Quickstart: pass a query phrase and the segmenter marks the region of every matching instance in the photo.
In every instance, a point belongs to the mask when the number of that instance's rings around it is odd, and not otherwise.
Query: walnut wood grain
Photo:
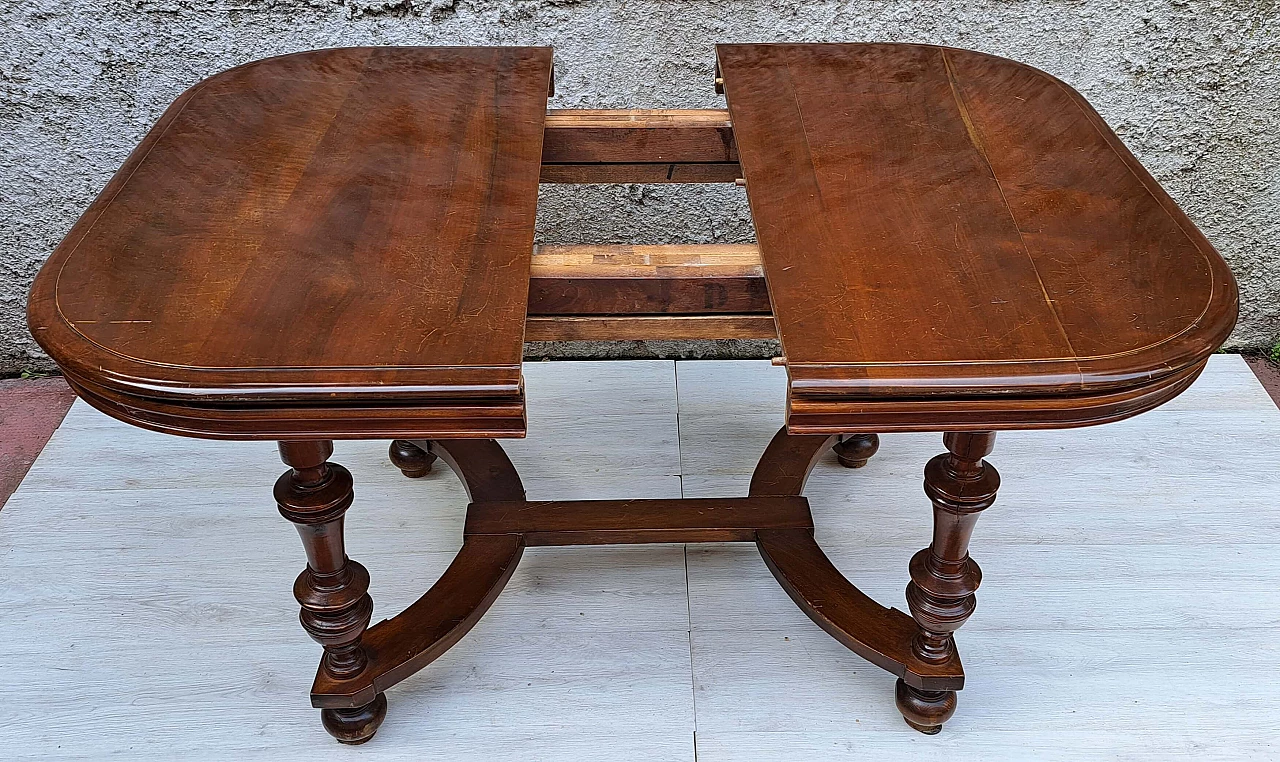
[[[1087,395],[1006,397],[996,399],[936,396],[907,399],[871,399],[853,405],[839,398],[805,398],[792,395],[788,402],[788,431],[805,434],[831,434],[872,429],[883,432],[933,431],[940,427],[934,422],[945,422],[948,429],[955,431],[979,431],[995,429],[1048,429],[1094,425],[1122,420],[1149,410],[1175,397],[1189,387],[1204,369],[1206,361],[1180,372],[1131,389]]]
[[[802,493],[808,478],[816,463],[839,438],[834,435],[798,435],[790,433],[785,425],[773,437],[753,472],[749,488],[749,496],[767,496],[798,495]]]
[[[813,529],[807,500],[799,496],[774,497],[539,501],[512,501],[473,503],[468,510],[464,535],[520,534],[527,546],[563,545],[626,544],[664,542],[754,542],[759,529]]]
[[[528,310],[529,316],[574,315],[717,314],[771,314],[769,298],[757,247],[753,245],[698,244],[694,245],[542,245],[535,248],[530,275]]]
[[[387,712],[383,692],[445,652],[472,627],[501,591],[527,545],[663,542],[752,541],[795,604],[840,642],[898,677],[897,706],[915,729],[933,733],[952,715],[964,676],[951,634],[973,611],[980,574],[967,551],[976,516],[994,500],[998,477],[983,459],[997,430],[1091,425],[1142,413],[1187,389],[1231,330],[1237,310],[1236,284],[1222,259],[1077,93],[1041,71],[987,55],[928,45],[721,45],[716,56],[731,111],[545,111],[552,52],[543,48],[350,48],[271,58],[212,77],[178,97],[83,216],[35,279],[29,325],[80,396],[102,411],[139,426],[187,436],[277,440],[289,470],[275,486],[280,512],[298,527],[309,563],[295,585],[303,627],[326,649],[311,694],[328,731],[349,744],[369,739]],[[783,341],[788,378],[787,421],[759,461],[747,497],[675,500],[527,501],[518,475],[494,437],[523,436],[526,426],[520,362],[522,340],[773,338]],[[841,576],[815,543],[803,484],[832,444],[842,464],[857,467],[876,451],[876,432],[944,430],[947,452],[926,466],[926,491],[934,506],[933,542],[911,560],[907,615],[874,602]],[[327,459],[341,438],[395,438],[388,455],[407,476],[423,476],[437,457],[457,473],[471,499],[461,553],[436,584],[400,615],[370,627],[369,574],[345,555],[342,523],[353,498],[351,475]],[[761,247],[546,247],[531,251],[539,182],[727,182],[743,173]]]
[[[445,410],[461,401],[522,405],[520,363],[551,52],[550,48],[409,48],[379,47],[300,53],[248,64],[207,79],[185,92],[161,118],[45,265],[33,288],[28,323],[41,346],[71,375],[119,394],[189,405],[314,405],[374,397]]]
[[[374,625],[365,632],[362,642],[370,666],[360,675],[337,677],[322,669],[318,670],[311,692],[313,706],[332,712],[366,705],[393,685],[431,663],[459,641],[479,620],[496,599],[515,570],[523,551],[523,543],[519,535],[488,535],[466,539],[454,560],[435,584],[422,596],[397,616]]]
[[[710,314],[704,315],[580,316],[529,316],[526,326],[526,341],[596,341],[651,340],[742,339],[770,339],[777,338],[773,315],[731,315]]]
[[[904,406],[899,418],[938,430],[974,421],[948,418],[946,408],[911,417],[909,400],[973,400],[990,412],[1007,414],[998,426],[1020,427],[1019,409],[1033,409],[1032,402],[1003,406],[1000,399],[1121,393],[1152,385],[1201,365],[1229,334],[1238,309],[1235,283],[1223,260],[1082,98],[1060,81],[1029,67],[985,54],[921,45],[867,44],[793,45],[718,45],[717,55],[788,370],[791,408],[820,404],[831,427],[799,427],[800,431],[856,429],[867,401]]]
[[[896,675],[920,698],[947,691],[954,707],[954,691],[963,686],[963,668],[953,648],[944,659],[922,659],[914,649],[921,630],[908,614],[879,605],[844,578],[816,545],[808,502],[801,494],[806,476],[836,438],[790,435],[783,428],[762,455],[752,480],[751,496],[730,498],[527,501],[517,473],[497,441],[462,440],[401,442],[400,447],[438,456],[458,474],[470,497],[461,551],[444,574],[420,599],[398,615],[364,630],[359,642],[368,663],[360,672],[335,675],[322,665],[312,689],[312,703],[334,716],[338,711],[363,716],[383,692],[439,657],[472,627],[493,602],[513,572],[525,546],[685,542],[756,542],[767,565],[799,607],[837,640],[880,667]],[[404,462],[415,469],[420,456]]]
[[[432,472],[434,462],[438,459],[435,454],[409,440],[398,439],[392,441],[388,449],[388,456],[391,462],[408,478],[423,478]]]
[[[524,542],[518,535],[465,537],[461,550],[442,576],[425,594],[395,617],[375,624],[363,633],[360,641],[368,666],[357,674],[336,675],[321,664],[311,690],[312,704],[331,716],[369,706],[388,688],[426,666],[459,641],[487,611],[512,575],[523,552]],[[444,461],[460,480],[470,500],[481,502],[523,501],[525,493],[520,477],[500,445],[493,440],[416,441],[406,443]]]
[[[141,398],[107,389],[68,373],[66,379],[81,398],[102,412],[139,427],[172,434],[204,438],[238,440],[269,440],[314,438],[341,439],[413,439],[427,435],[435,439],[470,439],[478,437],[521,437],[525,434],[526,421],[523,400],[460,400],[453,403],[377,404],[379,396],[401,394],[401,390],[370,387],[363,389],[369,401],[354,401],[331,405],[260,405],[245,407],[225,405],[203,405]]]
[[[905,593],[910,613],[920,628],[911,643],[912,657],[927,664],[945,664],[959,659],[952,634],[963,625],[976,608],[975,593],[982,580],[981,570],[969,555],[969,541],[980,513],[994,503],[1000,482],[999,473],[982,459],[992,451],[995,439],[994,432],[949,432],[943,436],[948,452],[931,459],[925,469],[925,491],[933,503],[933,542],[910,560],[911,580]],[[927,734],[937,733],[954,712],[958,701],[953,688],[937,685],[918,685],[902,679],[895,692],[896,704],[910,727]]]
[[[925,690],[959,690],[964,684],[963,668],[958,656],[939,662],[927,662],[915,655],[909,647],[919,630],[910,616],[896,609],[881,606],[844,578],[814,541],[812,529],[762,529],[758,534],[757,546],[765,563],[786,592],[806,615],[843,645],[877,666],[896,675],[910,686]]]
[[[550,183],[731,183],[742,177],[728,112],[724,110],[564,110],[548,110],[543,150],[541,180]]]
[[[344,517],[353,500],[352,476],[344,467],[327,461],[333,450],[332,441],[313,441],[279,441],[280,458],[291,468],[279,478],[273,491],[281,514],[296,526],[307,554],[307,566],[294,583],[294,594],[301,607],[300,622],[307,633],[325,648],[319,672],[330,680],[350,680],[366,673],[370,662],[362,640],[374,607],[368,591],[370,581],[367,569],[346,556],[344,541]],[[387,712],[387,700],[379,692],[349,706],[322,708],[322,725],[340,742],[352,745],[367,742],[376,732]]]
[[[846,468],[863,468],[872,456],[879,450],[879,435],[872,433],[841,435],[840,441],[833,446],[839,463]]]
[[[540,174],[540,182],[550,184],[698,184],[735,183],[742,178],[741,167],[735,163],[638,163],[588,164],[543,164]]]

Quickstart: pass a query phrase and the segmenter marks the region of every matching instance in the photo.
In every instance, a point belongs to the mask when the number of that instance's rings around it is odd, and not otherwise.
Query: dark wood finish
[[[545,111],[552,53],[542,48],[354,48],[291,55],[246,65],[201,82],[175,101],[59,247],[36,279],[29,309],[31,330],[84,400],[138,426],[189,436],[277,440],[289,470],[275,485],[280,512],[298,528],[309,562],[294,586],[304,629],[325,648],[311,694],[327,730],[346,744],[370,739],[386,714],[385,691],[456,644],[494,602],[528,545],[754,540],[771,571],[802,611],[844,645],[897,677],[897,706],[914,729],[935,733],[952,714],[965,677],[952,636],[973,611],[981,573],[967,552],[976,517],[995,498],[999,477],[985,461],[996,430],[1090,425],[1134,415],[1169,400],[1192,383],[1235,322],[1236,285],[1220,257],[1078,94],[1043,72],[987,55],[921,45],[735,45],[718,47],[717,85],[726,91],[734,123],[725,111]],[[787,421],[761,458],[746,498],[531,502],[496,438],[525,432],[521,340],[776,338],[783,340],[789,379]],[[925,489],[934,506],[933,542],[910,561],[909,615],[877,604],[842,577],[816,544],[803,484],[828,448],[848,467],[863,466],[879,447],[876,432],[944,430],[947,451],[926,466]],[[342,523],[353,498],[351,475],[328,459],[336,438],[393,438],[388,457],[409,477],[424,476],[438,457],[459,476],[470,498],[463,548],[440,580],[403,613],[370,627],[369,573],[345,555]],[[730,182],[744,173],[761,245],[755,247],[545,247],[531,254],[538,182]]]
[[[545,116],[545,135],[541,159],[543,164],[656,163],[736,163],[738,158],[729,111],[721,109],[631,109],[627,110],[591,109],[550,109]]]
[[[552,501],[516,501],[473,503],[468,510],[464,535],[522,534],[526,546],[565,545],[629,544],[642,543],[755,542],[757,529],[813,529],[807,500],[799,496],[778,497],[653,499]]]
[[[544,245],[534,248],[529,290],[528,311],[530,316],[574,315],[719,314],[771,314],[771,308],[757,246],[704,244],[643,246],[617,245]]]
[[[921,691],[957,690],[963,687],[963,668],[958,658],[932,663],[917,657],[912,646],[919,629],[911,617],[897,610],[880,606],[844,578],[816,544],[811,528],[763,529],[757,533],[757,546],[768,568],[798,607],[817,624],[845,646]],[[769,495],[799,495],[816,463],[836,441],[836,437],[789,434],[784,426],[775,436],[760,459],[751,479],[750,495],[757,498]]]
[[[839,463],[846,468],[859,468],[864,467],[872,456],[878,451],[879,445],[878,435],[872,433],[840,435],[840,439],[833,447]]]
[[[911,645],[913,656],[930,664],[945,664],[958,658],[952,633],[964,624],[976,607],[975,593],[982,579],[981,569],[969,556],[968,545],[979,514],[994,503],[1000,480],[997,471],[982,459],[993,450],[994,432],[945,433],[944,442],[948,452],[931,459],[925,469],[925,491],[933,503],[934,526],[932,543],[913,557],[910,563],[911,580],[906,591],[907,605],[920,628]],[[924,686],[906,684],[897,690],[898,706],[910,726],[925,733],[936,733],[955,710],[955,694],[948,696]]]
[[[980,431],[994,429],[1049,429],[1094,425],[1122,420],[1149,410],[1175,397],[1189,387],[1204,369],[1204,362],[1184,371],[1134,389],[1090,395],[1055,397],[1013,397],[998,399],[935,396],[909,399],[864,400],[855,407],[843,400],[791,397],[788,401],[788,427],[792,432],[830,434],[851,430],[874,429],[881,432],[927,431],[938,427],[929,425],[927,421],[947,421],[947,429]]]
[[[437,459],[436,455],[411,441],[405,440],[393,440],[389,447],[388,455],[390,460],[407,478],[421,478],[431,473],[434,463]]]
[[[377,404],[378,396],[399,393],[396,389],[366,388],[369,399],[345,404],[317,405],[267,404],[249,407],[191,404],[136,398],[69,376],[68,382],[87,403],[108,414],[137,426],[166,433],[205,438],[239,440],[276,440],[321,435],[329,439],[413,439],[429,435],[433,439],[487,437],[522,437],[526,430],[523,396],[509,401],[480,399],[449,405],[438,405],[426,400],[421,404]]]
[[[424,595],[395,617],[370,627],[360,639],[369,665],[359,674],[339,676],[320,666],[311,690],[313,706],[335,711],[366,706],[387,689],[429,664],[458,642],[492,605],[515,569],[525,546],[519,535],[465,537],[462,549],[442,576]],[[412,444],[437,456],[455,472],[472,502],[524,501],[525,492],[517,472],[500,446],[492,440],[455,440],[445,441],[417,441]]]
[[[674,164],[639,163],[635,164],[543,164],[540,175],[540,182],[551,184],[630,184],[634,183],[661,184],[671,183],[688,184],[735,183],[741,178],[741,169],[737,163],[696,163]]]
[[[530,279],[529,310],[525,337],[527,341],[673,340],[777,337],[756,246],[703,244],[655,246],[541,246],[535,251]]]
[[[444,440],[415,443],[420,446],[427,445],[430,452],[440,457],[459,478],[471,502],[496,502],[525,500],[525,491],[517,472],[504,451],[497,442],[490,440]]]
[[[1092,405],[1097,395],[1133,393],[1137,413],[1170,397],[1137,392],[1170,387],[1170,379],[1196,371],[1231,332],[1238,306],[1235,283],[1223,260],[1082,98],[1060,81],[1029,67],[985,54],[922,45],[836,44],[828,45],[720,45],[717,54],[790,379],[791,430],[799,434],[867,429],[866,403],[888,402],[900,430],[975,429],[988,414],[987,429],[1055,425],[1036,411],[1041,398]],[[1080,425],[1110,418],[1066,407],[1056,425]],[[977,414],[955,413],[948,403],[960,400]],[[821,406],[821,417],[802,409]]]
[[[341,743],[351,745],[359,745],[371,739],[385,718],[387,710],[387,700],[384,693],[378,693],[372,702],[358,707],[329,709],[323,709],[321,713],[322,726]]]
[[[306,52],[252,63],[212,77],[187,91],[169,108],[52,256],[33,286],[28,322],[39,343],[73,380],[127,398],[128,404],[102,406],[130,422],[145,414],[152,402],[254,409],[261,419],[292,406],[326,406],[358,400],[440,411],[470,407],[523,408],[520,362],[551,53],[550,48],[408,48],[382,47]],[[216,417],[190,421],[190,434],[224,434]],[[292,417],[290,438],[324,433],[322,420],[303,425]],[[523,430],[522,413],[504,425],[509,435]],[[417,420],[418,436],[432,436],[431,421]],[[493,436],[444,426],[447,435]]]
[[[546,116],[546,133],[543,145],[541,181],[551,183],[731,183],[742,177],[728,112],[723,110],[569,110],[550,110]]]
[[[772,439],[753,472],[749,489],[749,496],[801,495],[808,477],[820,457],[839,439],[835,436],[791,435],[785,426]]]
[[[783,428],[762,457],[752,481],[752,496],[746,498],[526,501],[517,474],[498,444],[492,441],[419,441],[411,444],[439,455],[459,475],[471,496],[461,552],[438,582],[402,614],[367,629],[361,640],[369,666],[357,675],[336,678],[322,665],[312,689],[313,704],[335,710],[366,706],[384,691],[436,659],[464,635],[492,603],[513,572],[525,546],[676,542],[755,542],[769,568],[799,607],[845,646],[896,675],[922,695],[962,688],[963,670],[958,657],[930,661],[919,657],[913,645],[921,631],[914,620],[900,611],[879,606],[845,579],[816,545],[807,500],[799,495],[806,476],[835,438],[788,435]]]
[[[957,695],[955,690],[920,690],[912,687],[900,678],[895,685],[895,701],[907,724],[914,729],[927,735],[933,735],[940,732],[944,723],[953,716],[957,705]]]
[[[919,629],[911,617],[896,609],[883,607],[856,588],[834,566],[815,542],[812,529],[763,529],[758,532],[757,546],[767,566],[790,597],[818,626],[861,657],[912,685],[922,686],[928,689],[954,691],[964,686],[963,669],[958,657],[937,663],[922,660],[912,651],[911,644]]]
[[[283,441],[279,443],[280,458],[291,468],[278,479],[274,492],[280,513],[296,526],[307,554],[307,568],[298,576],[293,591],[301,607],[300,622],[307,633],[325,648],[319,671],[333,680],[350,679],[366,671],[369,661],[360,639],[369,623],[374,605],[368,593],[369,575],[365,567],[347,558],[344,548],[344,517],[353,500],[352,477],[344,467],[327,461],[334,450],[330,441]],[[373,736],[386,713],[386,700],[380,696],[370,696],[365,703],[342,710],[322,709],[322,724],[338,741],[349,744],[363,743]]]
[[[776,339],[777,335],[773,315],[732,315],[710,314],[704,315],[581,316],[532,316],[527,319],[526,330],[526,341],[605,341],[638,340],[753,339]]]
[[[318,672],[311,691],[313,706],[332,707],[337,711],[352,705],[361,706],[438,658],[454,645],[475,625],[496,599],[514,571],[524,548],[519,535],[486,535],[466,539],[457,556],[439,579],[424,595],[398,615],[372,626],[363,637],[364,648],[369,655],[369,668],[362,673],[344,678],[334,676],[321,668]]]
[[[907,599],[913,615],[921,626],[921,635],[912,646],[920,658],[935,662],[945,661],[955,653],[951,633],[967,619],[976,606],[975,593],[981,580],[981,571],[968,555],[968,544],[979,513],[994,503],[999,483],[998,472],[983,459],[993,448],[995,435],[991,432],[949,433],[943,436],[948,453],[932,458],[925,468],[925,490],[934,507],[934,533],[931,545],[914,556],[911,562],[912,581],[908,588]]]

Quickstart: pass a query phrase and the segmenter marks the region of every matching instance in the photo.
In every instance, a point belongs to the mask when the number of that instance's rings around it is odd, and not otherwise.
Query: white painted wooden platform
[[[530,549],[503,596],[472,633],[440,660],[390,692],[389,717],[372,743],[352,749],[331,742],[305,698],[320,651],[300,629],[289,587],[305,561],[293,528],[276,514],[269,487],[282,469],[271,444],[218,443],[169,437],[118,424],[78,402],[0,518],[0,759],[255,760],[700,760],[1196,760],[1280,758],[1280,636],[1280,414],[1240,358],[1218,355],[1200,381],[1177,401],[1134,420],[1081,431],[1000,434],[992,460],[1004,478],[999,500],[980,520],[972,551],[986,573],[977,611],[958,637],[969,679],[958,713],[938,737],[910,731],[893,708],[893,679],[836,644],[793,607],[749,545]],[[709,496],[744,493],[753,464],[781,421],[784,372],[765,362],[645,362],[527,364],[531,436],[507,446],[533,499]],[[930,513],[920,486],[923,463],[942,448],[937,435],[887,435],[868,468],[847,472],[828,457],[809,483],[820,540],[841,570],[882,603],[902,607],[908,557],[927,542]],[[335,455],[357,478],[357,503],[348,515],[349,552],[372,572],[376,622],[410,603],[443,571],[459,543],[465,497],[446,468],[421,481],[406,480],[385,460],[386,442],[339,443]]]

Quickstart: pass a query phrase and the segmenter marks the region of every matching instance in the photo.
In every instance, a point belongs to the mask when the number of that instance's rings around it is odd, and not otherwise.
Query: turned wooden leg
[[[393,440],[389,449],[389,458],[393,464],[399,468],[406,477],[413,478],[422,478],[430,473],[437,456],[415,442],[408,440]]]
[[[877,452],[879,445],[878,434],[872,433],[868,434],[846,434],[840,435],[840,439],[832,448],[835,453],[840,464],[847,468],[860,468],[866,465],[869,459]]]
[[[278,443],[282,460],[292,468],[278,479],[274,491],[281,515],[296,525],[309,562],[294,584],[294,594],[301,607],[300,620],[305,631],[325,648],[321,669],[336,679],[355,676],[366,668],[368,660],[360,641],[372,615],[372,598],[368,595],[369,577],[366,568],[346,557],[343,536],[344,515],[353,500],[352,477],[345,467],[327,461],[333,450],[332,441],[282,441]],[[322,710],[322,724],[341,743],[358,744],[370,740],[386,715],[386,699],[381,693],[370,703],[360,707]]]
[[[981,581],[981,571],[968,555],[968,544],[979,513],[994,503],[999,484],[998,472],[982,459],[993,449],[995,432],[944,433],[944,444],[949,452],[932,458],[926,467],[924,489],[933,504],[934,526],[932,544],[914,556],[910,563],[911,581],[905,590],[909,609],[920,629],[912,644],[913,654],[924,662],[941,663],[956,657],[952,634],[973,612],[976,606],[975,593]],[[956,691],[921,691],[898,680],[896,695],[897,706],[910,726],[923,733],[937,733],[954,712],[956,705]]]

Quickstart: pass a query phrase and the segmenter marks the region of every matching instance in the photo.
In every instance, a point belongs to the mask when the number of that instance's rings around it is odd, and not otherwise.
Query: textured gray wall
[[[556,107],[722,107],[711,87],[714,42],[864,40],[932,42],[980,50],[1022,60],[1063,78],[1087,97],[1229,260],[1242,286],[1243,304],[1234,346],[1262,346],[1280,337],[1280,256],[1280,56],[1277,0],[858,0],[850,3],[777,0],[196,0],[71,1],[65,0],[0,0],[0,347],[0,371],[49,367],[24,328],[23,308],[30,280],[66,231],[169,102],[200,78],[246,61],[310,48],[380,44],[542,44],[556,47]],[[721,186],[545,187],[538,232],[542,241],[678,242],[750,241],[753,233],[741,190]]]

